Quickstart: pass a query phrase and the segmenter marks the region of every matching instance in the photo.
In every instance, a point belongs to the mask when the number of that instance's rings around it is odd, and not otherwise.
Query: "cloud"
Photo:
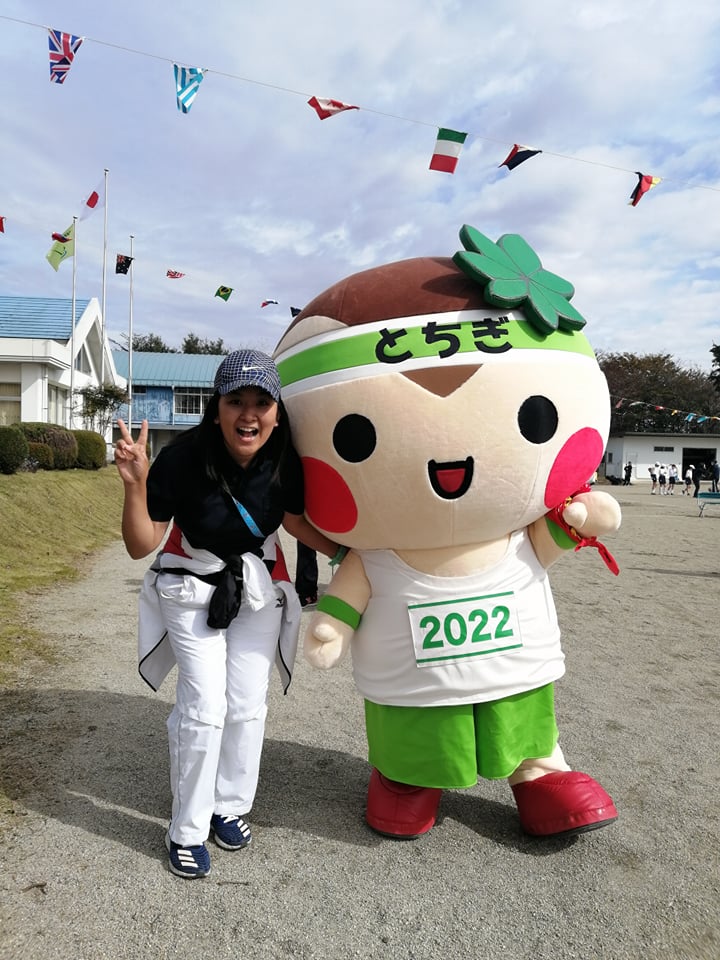
[[[709,368],[720,306],[720,190],[717,65],[720,13],[710,0],[695,3],[692,17],[680,6],[643,0],[580,5],[570,17],[566,3],[518,0],[509,7],[461,0],[370,0],[363,4],[337,0],[331,12],[276,1],[248,8],[223,0],[202,9],[187,1],[108,5],[79,0],[68,11],[41,0],[6,3],[6,15],[86,35],[64,86],[49,84],[44,30],[4,20],[6,68],[14,83],[1,103],[6,229],[0,247],[4,293],[69,297],[70,269],[53,272],[44,260],[53,230],[64,229],[105,168],[109,168],[108,261],[135,237],[134,315],[137,332],[155,332],[174,345],[188,332],[234,344],[278,336],[290,312],[343,276],[391,259],[455,253],[460,225],[469,222],[492,237],[519,231],[537,250],[546,266],[571,280],[593,343],[606,349],[669,352],[682,362]],[[77,257],[78,296],[101,296],[103,215],[82,222]],[[454,176],[427,170],[439,125],[469,133]],[[176,106],[171,61],[209,68],[189,115]],[[128,279],[107,275],[107,325],[121,333],[128,317]],[[321,122],[305,101],[312,94],[358,103],[362,109]],[[512,172],[497,167],[515,141],[544,151]],[[664,178],[635,208],[627,206],[637,169]],[[235,288],[227,304],[212,297],[219,283]],[[270,318],[258,306],[269,295],[281,301]],[[167,281],[168,267],[187,273],[183,281]]]

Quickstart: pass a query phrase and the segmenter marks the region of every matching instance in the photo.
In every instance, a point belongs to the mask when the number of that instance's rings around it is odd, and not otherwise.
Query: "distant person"
[[[705,471],[705,464],[701,462],[695,469],[693,475],[694,492],[692,497],[697,498],[700,491],[700,484],[702,479],[704,479]]]
[[[667,465],[661,463],[658,473],[659,495],[667,495],[667,482],[668,470]]]
[[[633,470],[632,464],[629,460],[624,469],[624,476],[623,485],[631,485],[632,470]]]
[[[658,475],[660,464],[657,462],[649,468],[649,472],[652,484],[651,490],[651,494],[654,495],[657,493],[658,485]]]
[[[720,465],[717,460],[713,460],[711,467],[711,492],[717,493],[720,492],[720,488],[719,484],[720,480]]]
[[[678,468],[676,464],[671,464],[668,469],[668,491],[670,495],[674,495],[675,488],[679,478]]]
[[[692,464],[689,464],[686,469],[684,477],[685,487],[683,491],[684,494],[690,495],[690,490],[693,480],[693,475],[694,469]]]

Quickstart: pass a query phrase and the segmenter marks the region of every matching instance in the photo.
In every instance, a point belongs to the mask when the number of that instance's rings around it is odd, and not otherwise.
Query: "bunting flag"
[[[290,307],[291,317],[294,318],[300,314],[302,312],[301,308],[294,307]]]
[[[83,201],[80,214],[78,219],[82,220],[86,218],[97,209],[102,208],[105,203],[105,190],[104,181],[101,182]]]
[[[716,421],[720,422],[720,416],[714,415],[698,415],[697,413],[684,411],[678,408],[671,408],[666,406],[645,401],[630,401],[626,398],[620,397],[614,405],[614,409],[618,410],[625,405],[629,408],[633,408],[641,406],[646,408],[655,412],[664,412],[672,416],[683,415],[683,422],[689,422],[696,421],[698,424],[709,421]],[[616,399],[611,396],[611,400]]]
[[[223,286],[219,286],[215,294],[216,297],[219,297],[226,301],[228,300],[234,288]]]
[[[64,238],[62,241],[56,240],[45,257],[56,272],[58,270],[60,263],[74,255],[74,224],[72,224],[60,235]]]
[[[542,150],[529,147],[517,144],[514,144],[510,152],[503,162],[498,167],[506,166],[508,170],[512,170],[528,159],[542,152]]]
[[[64,244],[68,242],[71,238],[64,234],[57,232],[53,232],[51,235],[52,239],[60,243]]]
[[[428,169],[450,173],[454,173],[462,146],[468,134],[445,128],[439,128],[437,140]]]
[[[263,300],[261,304],[261,308],[273,304],[278,304],[278,301],[273,299],[265,299],[267,300]]]
[[[166,277],[173,279],[179,279],[185,276],[185,274],[181,272],[174,270],[167,270]]]
[[[177,102],[178,109],[184,113],[188,113],[198,92],[200,84],[204,78],[205,70],[201,68],[189,67],[182,67],[175,62],[174,67]]]
[[[115,274],[127,274],[134,259],[134,258],[127,255],[117,254],[116,257],[116,261]]]
[[[632,193],[629,201],[629,205],[636,206],[644,194],[661,182],[661,178],[650,175],[645,175],[638,171],[635,172],[638,177],[638,182]]]
[[[359,110],[358,106],[347,104],[341,101],[332,99],[320,98],[313,96],[307,102],[316,112],[319,118],[323,120],[342,112],[349,110]]]
[[[62,84],[67,76],[75,55],[83,41],[82,37],[52,29],[48,29],[49,39],[49,58],[50,78],[51,82]]]

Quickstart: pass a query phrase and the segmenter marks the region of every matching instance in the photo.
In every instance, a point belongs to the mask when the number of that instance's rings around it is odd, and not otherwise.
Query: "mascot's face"
[[[530,332],[521,315],[486,305],[480,288],[461,273],[449,260],[422,259],[388,265],[353,276],[316,298],[298,317],[275,351],[295,442],[302,459],[306,481],[306,513],[311,523],[338,542],[363,549],[423,549],[474,544],[501,537],[533,521],[583,486],[601,460],[610,422],[607,385],[583,334],[558,332],[544,338]]]

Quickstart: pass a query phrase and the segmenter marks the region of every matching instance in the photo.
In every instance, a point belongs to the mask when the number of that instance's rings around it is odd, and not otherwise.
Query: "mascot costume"
[[[467,788],[482,778],[508,778],[524,831],[535,836],[566,836],[604,826],[618,817],[611,797],[591,776],[570,769],[560,749],[554,707],[554,683],[564,673],[564,659],[547,570],[566,550],[594,546],[614,573],[618,567],[598,537],[618,529],[621,515],[615,498],[587,486],[602,457],[610,423],[608,386],[582,330],[586,321],[570,303],[573,285],[544,269],[531,247],[518,235],[503,235],[496,243],[467,225],[459,233],[464,249],[451,258],[424,257],[391,263],[352,275],[320,294],[295,317],[274,354],[306,479],[306,516],[314,526],[349,549],[308,626],[304,655],[315,668],[332,668],[351,648],[355,683],[363,696],[371,773],[365,820],[376,832],[395,838],[414,838],[432,829],[443,789]]]

